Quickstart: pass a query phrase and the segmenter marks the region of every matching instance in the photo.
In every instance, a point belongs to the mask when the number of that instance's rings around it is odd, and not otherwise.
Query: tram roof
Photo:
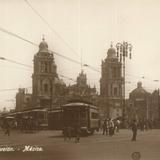
[[[47,111],[47,109],[33,109],[35,110],[30,110],[33,111]]]
[[[71,102],[73,103],[69,103],[62,106],[63,107],[75,107],[80,106],[85,107],[98,108],[96,106],[89,104],[81,102]]]
[[[14,115],[26,113],[40,111],[47,111],[47,109],[34,109],[25,111],[10,113],[9,115]]]

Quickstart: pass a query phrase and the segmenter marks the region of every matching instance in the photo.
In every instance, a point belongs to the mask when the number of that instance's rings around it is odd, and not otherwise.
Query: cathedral
[[[55,64],[55,60],[53,52],[49,50],[47,42],[43,38],[39,46],[38,52],[34,56],[33,60],[34,68],[33,66],[32,83],[32,93],[27,93],[27,90],[24,88],[19,88],[18,92],[16,95],[16,105],[15,112],[22,112],[31,111],[35,109],[46,110],[51,110],[64,104],[71,101],[76,101],[78,100],[91,103],[99,107],[100,118],[103,119],[108,117],[114,119],[119,118],[123,118],[128,115],[128,119],[133,118],[141,119],[139,118],[155,120],[159,119],[160,115],[159,102],[160,101],[159,90],[149,95],[142,87],[142,83],[138,83],[137,89],[133,90],[130,94],[129,105],[126,104],[124,92],[125,94],[124,78],[122,68],[123,70],[123,64],[114,47],[112,46],[108,49],[106,58],[102,62],[101,67],[100,90],[100,94],[97,93],[96,88],[91,86],[87,84],[87,76],[84,72],[82,68],[77,78],[76,83],[72,85],[67,86],[59,76],[57,72],[57,65]],[[146,94],[148,98],[146,99]]]
[[[93,101],[93,97],[97,95],[96,88],[94,87],[90,87],[87,83],[87,77],[83,70],[80,72],[77,78],[76,84],[67,86],[66,85],[63,81],[63,80],[59,78],[57,71],[57,67],[55,63],[53,52],[48,49],[48,45],[44,38],[43,38],[41,43],[39,44],[39,48],[38,52],[34,55],[34,65],[32,77],[32,94],[28,94],[24,88],[20,88],[17,94],[16,95],[16,111],[23,111],[38,108],[42,108],[53,109],[54,107],[58,107],[65,103],[66,103],[71,100],[82,100]]]

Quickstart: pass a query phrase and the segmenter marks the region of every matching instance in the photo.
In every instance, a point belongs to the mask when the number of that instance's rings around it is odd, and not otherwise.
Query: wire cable
[[[9,89],[0,89],[0,92],[11,91],[18,90],[20,88],[13,88]],[[29,88],[33,88],[31,87],[22,87],[26,89]]]
[[[16,34],[5,29],[0,27],[0,31],[4,32],[8,34],[18,38],[31,44],[35,46],[39,46],[35,43],[33,43],[33,42],[26,39]]]
[[[65,45],[71,50],[72,50],[73,53],[77,55],[79,54],[68,44],[69,43],[65,41],[59,33],[55,31],[55,29],[46,21],[44,17],[42,17],[38,11],[31,5],[31,2],[30,4],[28,0],[24,0],[28,6],[32,9],[35,14],[45,23],[48,27],[58,38],[62,40]]]
[[[0,60],[5,60],[16,64],[26,66],[24,67],[34,68],[32,66],[21,63],[14,60],[11,60],[4,57],[0,57]],[[68,77],[61,74],[57,74],[60,76],[64,78],[68,78],[66,79],[76,82],[73,78]]]
[[[1,60],[5,60],[16,64],[26,66],[24,67],[34,68],[32,66],[25,64],[24,64],[20,62],[15,61],[10,59],[7,59],[3,57],[0,57]]]
[[[38,47],[38,44],[35,43],[20,36],[16,34],[5,29],[0,27],[0,31],[1,31],[15,37],[29,43],[37,47]],[[56,52],[54,52],[50,50],[49,49],[50,52],[67,60],[74,63],[81,65],[81,62],[75,60],[60,54]],[[100,72],[100,71],[91,66],[87,64],[83,64],[84,66],[89,68],[95,71]],[[27,66],[24,64],[23,64],[23,65]],[[21,62],[16,62],[19,63]]]

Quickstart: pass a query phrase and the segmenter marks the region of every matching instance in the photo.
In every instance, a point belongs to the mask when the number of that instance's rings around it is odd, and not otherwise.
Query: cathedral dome
[[[130,94],[131,97],[134,97],[132,96],[137,97],[142,97],[147,95],[148,93],[142,86],[142,82],[138,82],[137,84],[137,88],[133,90]]]
[[[112,47],[112,44],[110,49],[109,47],[107,54],[109,59],[110,58],[118,58],[116,56],[116,52],[115,48]]]
[[[39,52],[48,52],[48,46],[47,41],[46,43],[43,37],[41,44],[40,42],[39,47]]]

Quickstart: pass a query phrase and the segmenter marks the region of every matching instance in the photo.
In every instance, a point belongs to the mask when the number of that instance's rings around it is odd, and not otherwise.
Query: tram
[[[11,113],[7,116],[11,116],[15,118],[14,119],[18,122],[18,125],[23,122],[30,121],[40,129],[47,129],[48,127],[48,113],[47,109],[32,109],[32,110],[17,112]]]
[[[71,102],[64,105],[63,105],[59,108],[57,108],[53,110],[49,113],[49,128],[52,129],[62,129],[65,127],[69,127],[74,128],[77,123],[80,127],[81,133],[88,134],[93,134],[95,130],[98,130],[99,128],[99,114],[98,107],[94,106],[94,105],[83,102]]]

